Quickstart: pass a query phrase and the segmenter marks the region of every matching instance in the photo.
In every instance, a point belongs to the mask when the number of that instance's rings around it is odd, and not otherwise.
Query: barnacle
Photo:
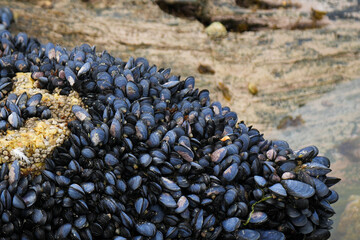
[[[0,136],[0,163],[8,162],[12,162],[17,159],[23,168],[23,172],[35,171],[39,170],[43,167],[45,158],[57,147],[61,145],[70,133],[69,129],[66,127],[68,122],[75,118],[71,110],[72,105],[82,105],[82,102],[77,92],[73,91],[68,95],[60,95],[57,88],[52,94],[47,90],[34,87],[36,81],[31,78],[31,73],[17,73],[13,80],[14,88],[12,92],[18,95],[26,91],[31,96],[37,93],[43,94],[42,104],[45,104],[50,110],[53,116],[49,119],[40,119],[36,117],[29,118],[20,129],[9,129]]]

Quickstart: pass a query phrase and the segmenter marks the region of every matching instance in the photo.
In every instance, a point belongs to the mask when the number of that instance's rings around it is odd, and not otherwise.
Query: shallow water
[[[338,224],[343,214],[345,207],[349,202],[350,195],[360,195],[360,92],[360,78],[355,80],[337,85],[332,91],[313,101],[307,103],[293,112],[290,117],[297,119],[301,118],[303,120],[297,122],[296,126],[285,127],[271,132],[265,135],[266,138],[275,139],[283,139],[289,142],[292,149],[298,149],[310,145],[316,145],[320,151],[319,155],[327,156],[332,162],[331,168],[332,172],[328,175],[339,177],[343,180],[333,187],[339,194],[340,198],[339,201],[331,206],[335,207],[336,215],[332,218],[334,222],[332,233],[332,239],[342,239],[346,240],[359,238],[348,237],[350,235],[359,236],[360,232],[360,228],[355,228],[356,234],[349,234],[349,228],[338,228]],[[345,238],[344,233],[348,233]]]

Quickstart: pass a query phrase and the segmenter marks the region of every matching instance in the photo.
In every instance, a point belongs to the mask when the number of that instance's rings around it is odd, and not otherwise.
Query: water
[[[268,139],[283,139],[289,142],[292,149],[298,149],[310,145],[316,145],[320,151],[319,155],[327,156],[332,162],[331,168],[332,172],[328,175],[339,177],[343,180],[332,188],[339,192],[340,198],[338,202],[332,205],[337,213],[333,218],[334,222],[331,239],[340,239],[345,240],[360,239],[360,131],[360,78],[352,81],[337,85],[334,90],[313,101],[309,102],[292,113],[288,118],[298,119],[302,119],[295,124],[285,128],[276,130],[265,136]],[[345,215],[344,213],[346,205],[354,201]],[[342,224],[339,224],[341,218]]]

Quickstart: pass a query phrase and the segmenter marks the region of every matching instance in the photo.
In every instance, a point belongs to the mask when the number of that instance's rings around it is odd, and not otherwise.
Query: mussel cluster
[[[10,93],[7,97],[7,101],[0,105],[0,130],[5,131],[10,128],[17,129],[22,126],[22,122],[28,118],[34,117],[38,117],[43,119],[47,119],[51,117],[51,112],[48,107],[40,104],[42,98],[42,94],[40,93],[34,95],[29,98],[27,93],[23,92],[22,94],[18,96],[14,93]],[[6,77],[4,79],[12,81],[10,78]]]
[[[209,91],[196,89],[193,76],[181,81],[179,76],[171,75],[169,69],[158,69],[155,65],[151,66],[145,58],[131,58],[127,61],[113,57],[105,51],[97,55],[94,47],[84,44],[69,51],[62,47],[51,43],[45,45],[21,32],[13,37],[8,30],[1,32],[0,60],[1,88],[9,83],[16,72],[30,72],[40,87],[51,91],[60,87],[60,94],[68,94],[72,90],[78,91],[86,107],[74,105],[72,110],[76,118],[67,125],[71,131],[70,137],[47,158],[45,168],[40,175],[21,175],[19,160],[2,164],[0,172],[0,238],[5,239],[239,239],[329,239],[334,211],[330,204],[337,201],[339,195],[329,188],[341,179],[326,176],[330,171],[330,161],[325,157],[318,156],[318,148],[310,146],[294,152],[285,141],[268,141],[255,128],[246,126],[229,107],[224,107],[218,102],[210,102]],[[1,9],[3,26],[8,26],[12,16],[8,8]],[[0,98],[8,98],[8,88]]]

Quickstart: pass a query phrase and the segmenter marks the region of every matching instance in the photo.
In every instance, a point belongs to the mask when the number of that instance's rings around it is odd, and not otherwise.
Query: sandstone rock
[[[342,234],[342,235],[341,239],[346,240],[357,240],[359,239],[360,231],[360,196],[358,195],[353,195],[349,197],[349,202],[341,216],[338,228],[338,232]]]

